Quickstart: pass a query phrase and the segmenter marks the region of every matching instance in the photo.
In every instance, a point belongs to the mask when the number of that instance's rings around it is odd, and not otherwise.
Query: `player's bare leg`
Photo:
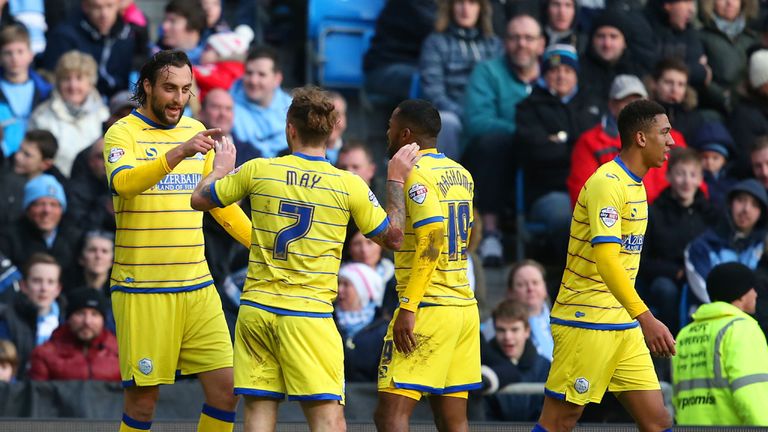
[[[159,394],[159,386],[133,386],[125,388],[124,393],[124,412],[133,419],[143,422],[150,422],[153,420],[156,404]]]
[[[278,407],[279,401],[275,399],[253,397],[251,396],[244,396],[245,404],[245,415],[244,428],[245,432],[274,432],[276,427],[278,412]]]
[[[637,424],[640,432],[659,432],[669,430],[672,426],[672,419],[664,404],[662,390],[637,390],[615,393],[618,399],[633,418]]]
[[[545,396],[542,413],[539,419],[538,424],[548,432],[568,432],[575,428],[576,424],[583,413],[584,406],[579,405]]]
[[[312,432],[342,432],[346,431],[346,424],[344,416],[343,407],[338,401],[332,400],[324,401],[307,401],[301,402],[301,406]]]
[[[238,400],[234,394],[233,369],[230,367],[199,373],[198,378],[202,385],[205,396],[205,403],[217,409],[228,411],[235,411]]]
[[[379,432],[407,432],[409,429],[409,421],[412,413],[418,401],[414,399],[404,396],[380,391],[378,394],[378,404],[374,416],[374,420],[376,427]]]
[[[467,399],[464,397],[440,396],[431,396],[429,399],[433,414],[436,426],[439,432],[468,432],[467,405]]]

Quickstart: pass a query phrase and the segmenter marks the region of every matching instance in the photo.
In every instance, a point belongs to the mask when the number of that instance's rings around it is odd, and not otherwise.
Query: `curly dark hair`
[[[144,106],[147,101],[147,96],[143,86],[144,80],[149,80],[150,85],[154,85],[160,72],[166,70],[169,66],[180,67],[188,66],[192,70],[191,62],[185,52],[178,50],[164,50],[155,54],[142,66],[139,77],[135,85],[135,90],[131,98],[138,106]]]

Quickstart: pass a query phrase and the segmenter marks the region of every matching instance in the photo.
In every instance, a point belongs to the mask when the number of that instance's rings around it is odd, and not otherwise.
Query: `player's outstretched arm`
[[[214,142],[209,135],[220,133],[220,129],[210,129],[198,133],[189,140],[175,147],[167,152],[164,157],[138,167],[120,170],[111,180],[111,187],[117,194],[124,198],[129,199],[142,193],[158,183],[164,176],[172,171],[181,161],[198,153],[206,154],[213,146]]]
[[[638,295],[621,263],[619,257],[621,245],[617,243],[601,243],[594,246],[594,254],[597,270],[613,295],[627,311],[631,317],[637,319],[642,329],[648,347],[653,355],[664,357],[670,357],[675,354],[674,339],[667,327],[655,318]]]
[[[236,153],[234,144],[226,137],[223,137],[221,141],[215,143],[216,154],[213,164],[213,168],[209,174],[199,182],[191,197],[190,204],[193,209],[203,211],[207,211],[220,206],[214,200],[211,186],[213,182],[222,178],[234,169],[234,166]]]
[[[405,222],[405,215],[404,184],[414,166],[420,158],[418,145],[413,143],[404,146],[393,156],[388,165],[387,190],[387,201],[386,210],[389,221],[387,228],[377,235],[370,238],[375,242],[384,247],[393,250],[399,250],[402,244]]]

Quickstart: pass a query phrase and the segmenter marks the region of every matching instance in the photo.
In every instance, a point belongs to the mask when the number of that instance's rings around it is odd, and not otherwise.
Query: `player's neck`
[[[148,109],[144,107],[140,107],[136,109],[139,113],[153,122],[159,125],[166,126],[171,126],[164,123],[159,119],[155,116],[151,109]]]
[[[638,151],[633,151],[633,149],[625,149],[620,152],[620,157],[622,161],[629,171],[638,177],[643,178],[648,171],[650,167],[646,165],[642,157],[642,154]]]
[[[292,153],[301,153],[310,156],[316,156],[326,158],[326,151],[325,147],[311,146],[307,146],[298,144],[294,144],[292,148]]]

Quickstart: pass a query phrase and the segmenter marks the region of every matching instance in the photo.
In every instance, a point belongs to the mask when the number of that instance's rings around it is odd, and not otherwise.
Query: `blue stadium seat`
[[[343,88],[360,88],[363,82],[362,59],[369,46],[374,33],[376,19],[386,0],[310,0],[308,7],[307,67],[306,72],[306,80],[324,87]]]
[[[515,176],[515,202],[516,224],[516,258],[518,261],[525,258],[525,246],[534,236],[544,234],[547,228],[545,224],[537,222],[527,222],[526,217],[527,211],[525,207],[525,173],[523,167],[518,167]]]

